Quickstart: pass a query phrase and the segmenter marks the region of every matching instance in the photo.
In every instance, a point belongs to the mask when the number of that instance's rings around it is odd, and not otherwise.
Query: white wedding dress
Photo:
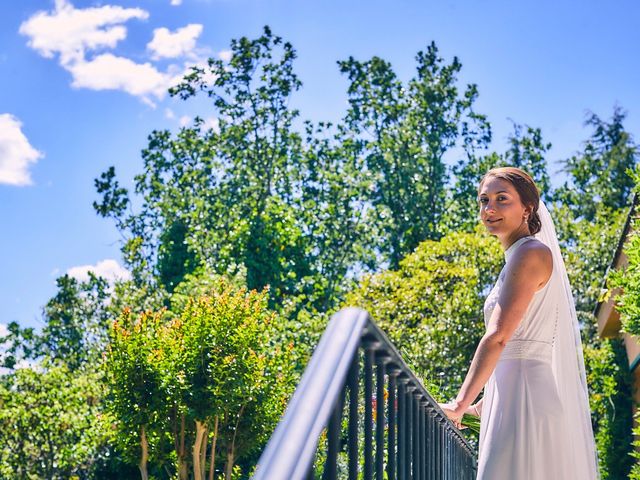
[[[571,430],[567,425],[551,368],[552,346],[557,330],[558,314],[557,310],[558,296],[563,294],[561,279],[554,263],[553,272],[548,282],[536,292],[521,322],[502,352],[496,367],[484,388],[480,430],[477,480],[580,480],[593,478],[593,468],[584,461],[582,466],[573,461]],[[518,246],[536,237],[527,236],[517,240],[505,252],[506,263],[484,304],[484,321],[486,327],[497,303],[507,264]]]

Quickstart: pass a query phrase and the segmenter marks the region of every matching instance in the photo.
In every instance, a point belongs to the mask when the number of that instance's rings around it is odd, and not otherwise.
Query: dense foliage
[[[283,411],[294,381],[293,368],[289,355],[292,345],[281,346],[277,342],[278,315],[266,309],[266,294],[235,287],[223,278],[217,278],[204,295],[190,299],[179,315],[164,311],[135,315],[127,308],[113,326],[106,358],[109,394],[108,401],[122,439],[126,441],[125,452],[137,462],[144,478],[148,478],[148,462],[177,473],[178,478],[213,479],[217,464],[225,467],[225,477],[229,479],[238,460],[247,460],[263,445]]]

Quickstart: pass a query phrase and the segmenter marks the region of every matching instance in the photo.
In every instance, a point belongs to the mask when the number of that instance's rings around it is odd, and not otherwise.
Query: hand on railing
[[[478,429],[477,421],[474,421],[467,417],[465,422],[465,415],[468,415],[478,419],[480,418],[482,409],[482,399],[475,404],[468,406],[463,412],[456,400],[446,403],[438,404],[447,416],[458,429],[462,430],[468,427],[467,423],[471,423],[474,431]]]
[[[438,403],[438,405],[452,422],[458,429],[462,429],[467,428],[462,425],[462,418],[464,414],[466,409],[461,408],[460,403],[459,405],[455,400],[447,403]]]

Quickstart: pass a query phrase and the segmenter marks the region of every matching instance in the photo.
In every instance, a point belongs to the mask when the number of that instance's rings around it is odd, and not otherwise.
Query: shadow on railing
[[[334,315],[321,339],[283,416],[259,460],[253,480],[333,479],[337,478],[391,480],[395,479],[434,480],[474,480],[476,475],[476,456],[468,442],[445,415],[402,359],[385,334],[375,325],[366,311],[352,307],[343,309]]]

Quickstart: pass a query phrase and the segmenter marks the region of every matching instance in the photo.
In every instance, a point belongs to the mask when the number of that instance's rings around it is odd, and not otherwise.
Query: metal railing
[[[259,460],[253,480],[339,479],[390,480],[474,480],[477,468],[475,453],[461,433],[446,416],[405,363],[385,334],[375,325],[367,312],[358,308],[350,307],[341,310],[333,316],[315,351],[285,412]]]

